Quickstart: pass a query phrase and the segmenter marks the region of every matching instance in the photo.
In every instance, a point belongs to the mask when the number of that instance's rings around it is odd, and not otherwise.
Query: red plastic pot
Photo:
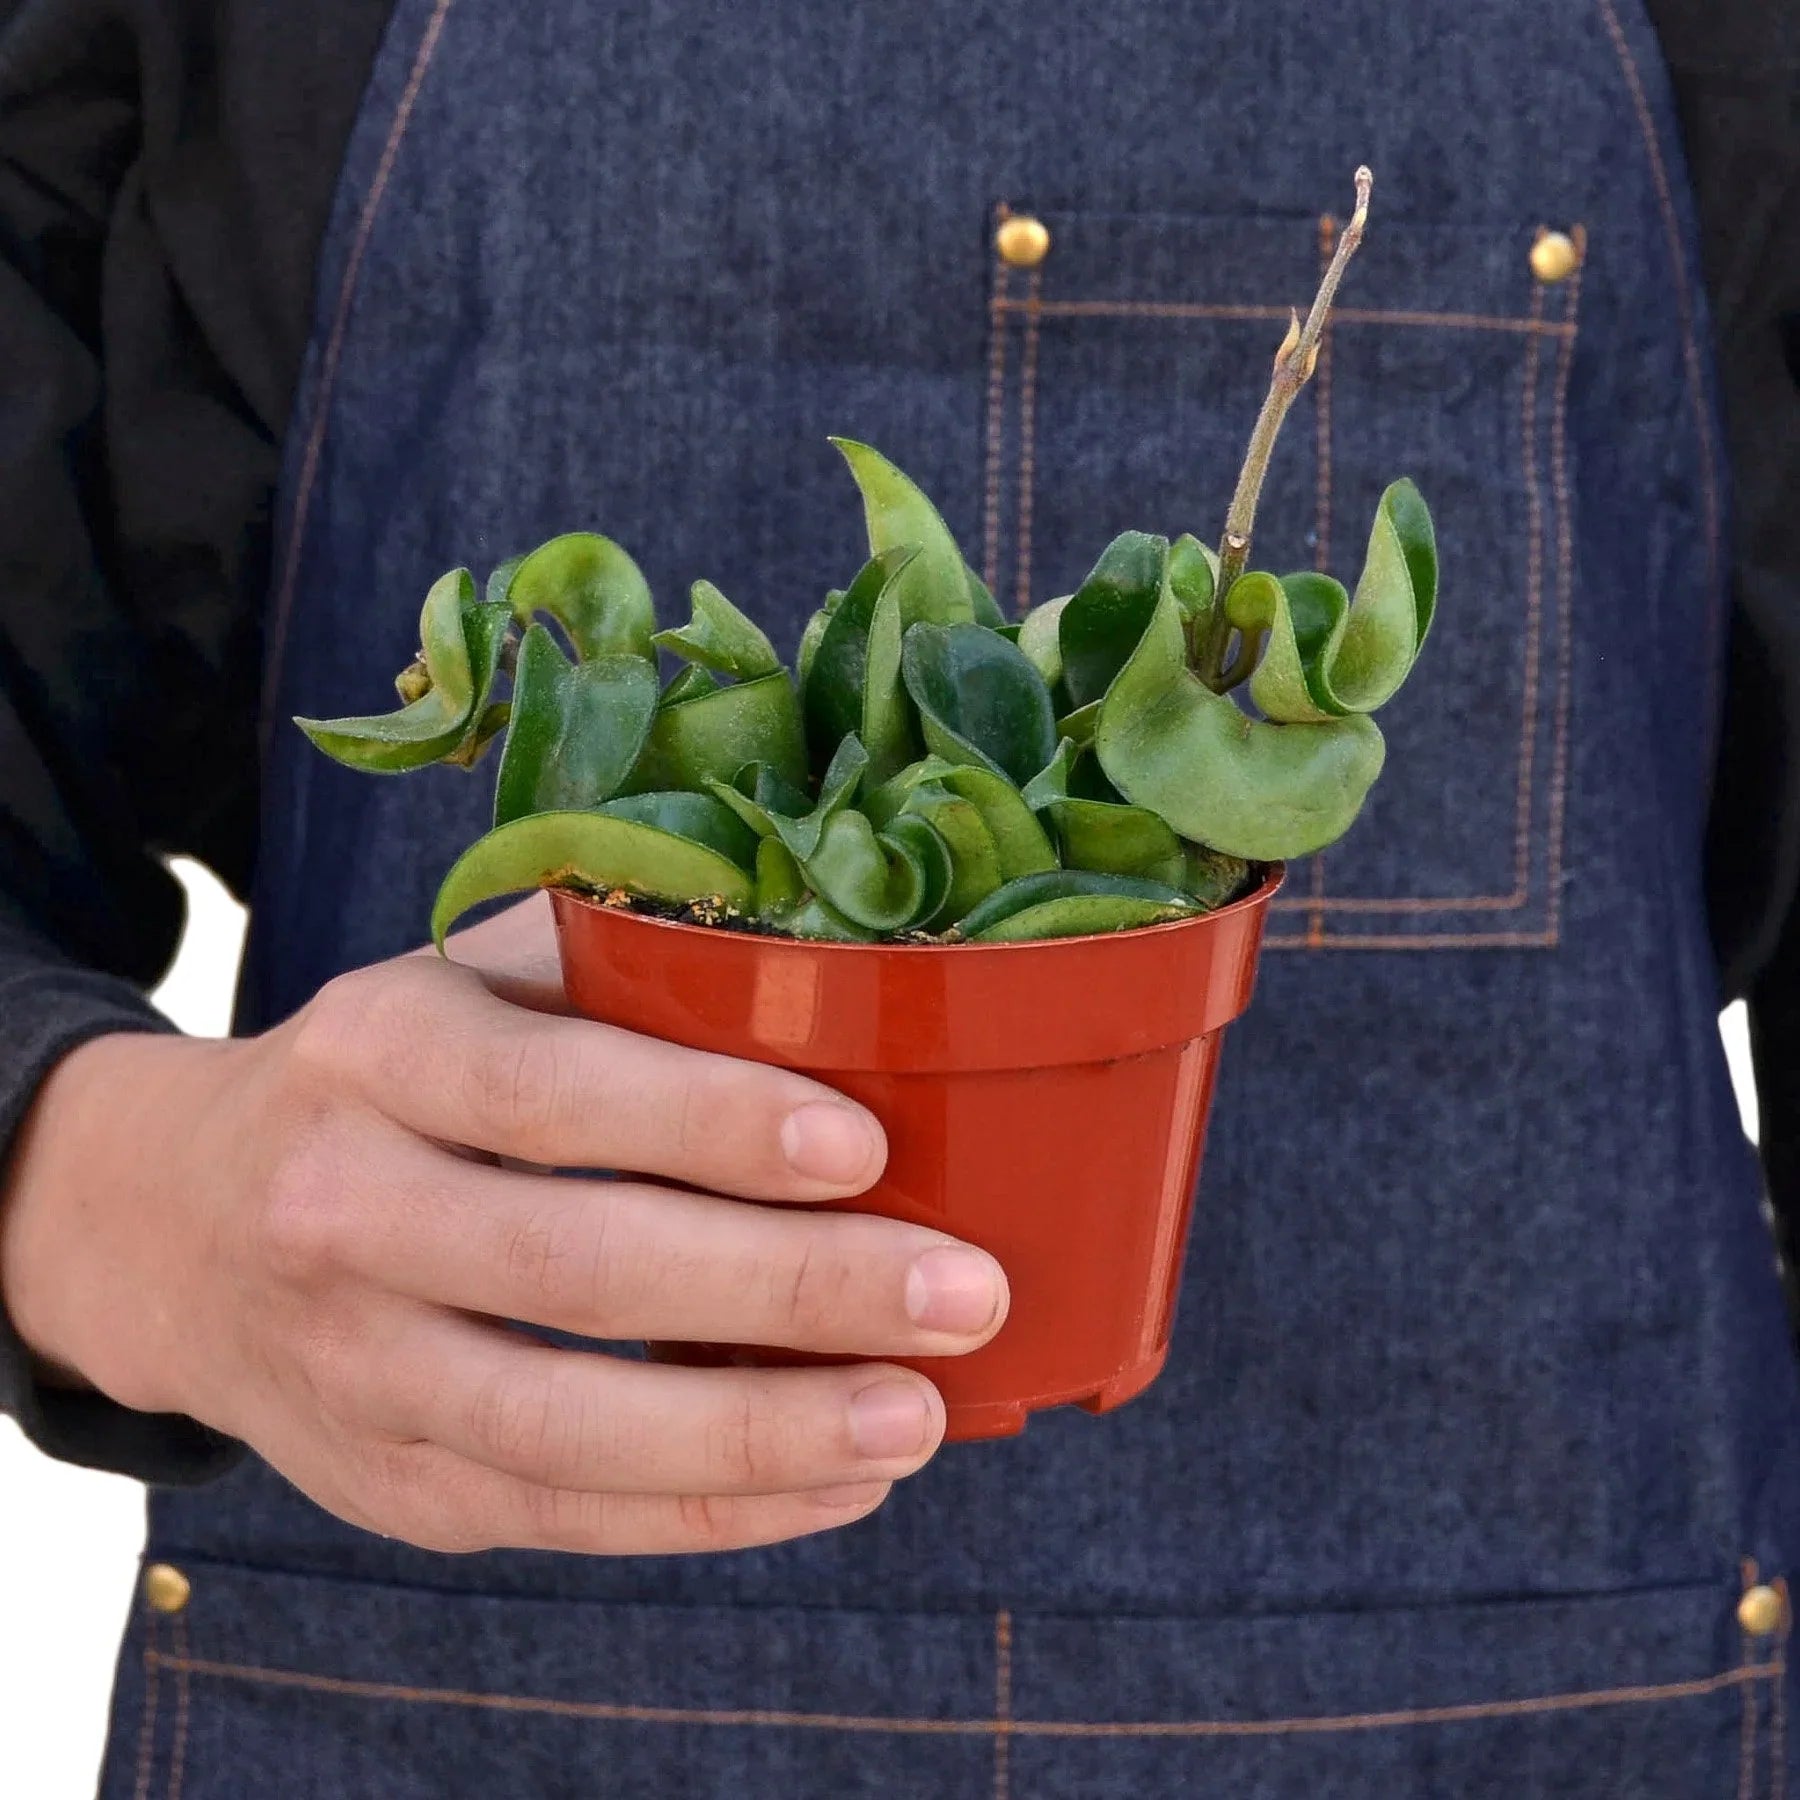
[[[1197,1170],[1224,1028],[1248,1006],[1269,901],[1282,879],[1278,867],[1243,901],[1191,920],[1101,936],[990,946],[862,946],[814,943],[662,922],[555,889],[552,898],[569,1001],[587,1016],[680,1044],[800,1070],[864,1103],[885,1125],[890,1153],[881,1183],[842,1207],[926,1224],[989,1250],[1007,1270],[1013,1296],[1008,1322],[990,1343],[967,1356],[914,1360],[944,1395],[952,1441],[1017,1434],[1032,1411],[1072,1402],[1103,1413],[1142,1393],[1165,1364]],[[819,1361],[789,1350],[755,1350],[757,1363]],[[674,1352],[706,1361],[702,1347]]]

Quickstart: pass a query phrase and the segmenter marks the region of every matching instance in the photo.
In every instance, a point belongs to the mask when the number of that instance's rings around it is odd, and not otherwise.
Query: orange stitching
[[[1307,912],[1319,910],[1353,913],[1410,912],[1415,913],[1517,910],[1522,903],[1522,896],[1516,892],[1503,895],[1427,897],[1411,896],[1403,897],[1325,896],[1318,899],[1286,897],[1271,902],[1271,910],[1277,912]]]
[[[1269,320],[1285,323],[1289,317],[1289,307],[1173,302],[1074,300],[1032,302],[1029,298],[1005,300],[1002,311],[1038,313],[1045,317],[1134,317],[1223,320],[1245,322]],[[1483,329],[1553,337],[1567,336],[1569,327],[1549,320],[1535,323],[1527,316],[1355,308],[1333,308],[1333,324],[1399,325],[1451,329]]]
[[[1482,934],[1335,934],[1328,932],[1320,940],[1320,945],[1333,948],[1390,950],[1411,949],[1551,948],[1558,942],[1551,933],[1501,932]],[[1271,948],[1317,948],[1301,934],[1278,935],[1265,935],[1264,944]]]
[[[1551,437],[1553,493],[1557,511],[1558,695],[1550,797],[1547,926],[1552,945],[1560,940],[1563,839],[1569,758],[1568,739],[1571,705],[1573,632],[1572,627],[1572,526],[1567,461],[1567,398],[1575,344],[1582,275],[1579,265],[1567,285],[1569,335],[1564,338],[1558,362]]]
[[[1533,809],[1542,601],[1542,510],[1537,459],[1537,415],[1536,394],[1541,363],[1539,338],[1534,337],[1529,344],[1521,405],[1522,474],[1527,496],[1527,619],[1525,637],[1524,703],[1521,730],[1515,830],[1515,889],[1522,903],[1529,891],[1531,814]],[[1532,317],[1542,317],[1545,290],[1542,283],[1533,282]]]
[[[1004,310],[1012,267],[997,257],[989,311],[991,340],[989,373],[986,448],[984,534],[984,578],[991,592],[998,584],[1001,461],[1003,444],[1007,323]],[[1010,209],[1004,201],[996,207],[996,224],[1009,217]]]
[[[1030,609],[1033,492],[1035,477],[1035,416],[1037,369],[1041,311],[1041,269],[1032,270],[1026,303],[1027,323],[1022,358],[1020,410],[1020,470],[1016,553],[1018,558],[1015,593],[1015,610],[1022,618]]]
[[[1755,1757],[1755,1727],[1757,1704],[1754,1689],[1747,1683],[1742,1690],[1742,1712],[1740,1728],[1740,1768],[1737,1800],[1753,1800]],[[1751,1642],[1747,1633],[1741,1633],[1743,1665],[1747,1667],[1755,1666]]]
[[[148,1800],[153,1758],[157,1700],[159,1657],[156,1648],[156,1621],[153,1612],[147,1619],[144,1659],[145,1693],[138,1740],[134,1800]]]
[[[166,1800],[180,1800],[184,1776],[190,1712],[190,1676],[184,1667],[177,1670],[177,1689],[176,1723]],[[174,1638],[177,1657],[187,1657],[188,1647],[185,1617],[178,1615],[174,1622]]]
[[[1003,1609],[996,1613],[996,1678],[994,1760],[994,1800],[1008,1800],[1010,1793],[1010,1736],[1012,1705],[1012,1629],[1010,1612]]]
[[[1708,554],[1708,719],[1707,764],[1711,763],[1711,742],[1717,715],[1720,637],[1717,620],[1720,595],[1719,497],[1710,417],[1708,412],[1684,254],[1684,242],[1654,122],[1637,64],[1611,0],[1599,0],[1599,6],[1631,95],[1657,193],[1674,283],[1677,311],[1682,330],[1684,370],[1701,454],[1702,490]]]
[[[1775,1683],[1772,1690],[1771,1763],[1771,1794],[1774,1800],[1782,1800],[1788,1789],[1785,1742],[1785,1677]],[[1781,1597],[1783,1610],[1780,1641],[1783,1648],[1778,1660],[1785,1661],[1785,1647],[1792,1623],[1792,1612],[1787,1579],[1779,1576],[1773,1584]]]
[[[270,627],[262,726],[263,754],[267,757],[297,575],[331,404],[361,270],[385,193],[428,69],[432,61],[452,0],[437,0],[422,37],[359,219],[345,268],[322,358],[313,417],[302,459],[288,544]]]
[[[453,1706],[502,1712],[621,1722],[737,1727],[754,1726],[916,1736],[967,1737],[993,1735],[1001,1721],[993,1719],[939,1719],[762,1710],[728,1710],[635,1706],[367,1682],[271,1668],[149,1653],[160,1666],[202,1675],[349,1698]],[[1747,1683],[1781,1678],[1786,1666],[1779,1657],[1769,1663],[1685,1681],[1580,1691],[1508,1701],[1477,1702],[1359,1714],[1301,1716],[1269,1720],[1078,1722],[1007,1719],[1004,1728],[1008,1735],[1048,1738],[1222,1738],[1320,1734],[1541,1715],[1600,1708],[1660,1704],[1715,1695]]]

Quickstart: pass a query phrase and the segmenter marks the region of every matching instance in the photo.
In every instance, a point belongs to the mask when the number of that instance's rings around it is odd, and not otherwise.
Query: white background
[[[12,1800],[92,1800],[116,1647],[130,1600],[143,1533],[142,1490],[133,1482],[59,1466],[33,1453],[8,1420],[0,1420],[0,1652],[0,1793]],[[189,894],[189,923],[179,959],[155,998],[182,1029],[204,1036],[225,1034],[242,936],[243,914],[204,869],[176,864]],[[1756,1127],[1741,1006],[1724,1020],[1727,1051],[1751,1136]]]

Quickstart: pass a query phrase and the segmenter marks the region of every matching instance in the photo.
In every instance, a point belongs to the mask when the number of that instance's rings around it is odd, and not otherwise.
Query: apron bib
[[[1372,227],[1266,490],[1258,563],[1355,569],[1382,484],[1411,473],[1438,516],[1445,592],[1426,667],[1387,713],[1390,765],[1351,838],[1291,872],[1252,1012],[1230,1035],[1167,1374],[1121,1414],[1038,1416],[1019,1440],[951,1449],[852,1530],[729,1558],[435,1557],[340,1525],[255,1461],[211,1489],[154,1496],[149,1553],[191,1577],[186,1609],[132,1619],[103,1791],[117,1800],[482,1795],[1095,1797],[1764,1796],[1786,1791],[1785,1625],[1739,1600],[1793,1560],[1800,1402],[1770,1245],[1719,1047],[1699,870],[1721,647],[1720,485],[1697,265],[1656,44],[1631,0],[1304,4],[922,0],[905,7],[399,0],[345,165],[289,457],[269,645],[267,804],[241,1026],[282,1018],[333,974],[417,944],[443,867],[485,825],[490,779],[439,769],[397,785],[351,775],[310,750],[287,716],[340,712],[411,654],[418,601],[434,575],[590,526],[633,552],[672,618],[691,579],[712,577],[790,653],[825,585],[860,562],[861,509],[826,435],[872,441],[921,482],[1009,608],[1068,591],[1121,528],[1215,535],[1288,306],[1310,297],[1359,160],[1377,171]],[[1008,207],[1043,219],[1052,248],[1032,271],[996,259],[993,228]],[[1577,273],[1544,283],[1529,258],[1541,226],[1585,247]]]

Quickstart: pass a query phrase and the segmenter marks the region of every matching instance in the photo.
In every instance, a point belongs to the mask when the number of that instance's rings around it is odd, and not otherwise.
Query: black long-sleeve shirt
[[[160,1028],[142,993],[169,961],[181,926],[179,890],[161,860],[176,851],[205,860],[242,896],[257,853],[256,711],[273,492],[291,397],[310,326],[315,263],[338,168],[391,0],[0,0],[0,1160],[55,1059],[99,1032]],[[1783,0],[1650,0],[1673,75],[1702,226],[1737,497],[1732,675],[1715,799],[1709,876],[1722,997],[1749,997],[1764,1110],[1764,1154],[1779,1219],[1800,1221],[1800,14]],[[23,1348],[0,1317],[0,1403],[51,1453],[164,1481],[202,1478],[227,1462],[233,1448],[187,1422],[132,1415],[96,1396],[39,1386]]]

